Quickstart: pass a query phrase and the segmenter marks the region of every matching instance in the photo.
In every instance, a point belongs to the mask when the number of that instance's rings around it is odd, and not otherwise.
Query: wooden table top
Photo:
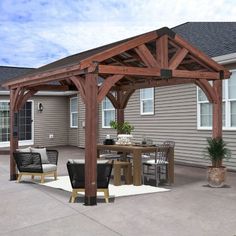
[[[146,145],[118,145],[120,144],[110,145],[98,144],[97,147],[100,150],[105,150],[105,149],[121,151],[121,150],[124,151],[132,151],[136,150],[148,152],[151,152],[156,150],[157,146],[153,145],[148,146]]]

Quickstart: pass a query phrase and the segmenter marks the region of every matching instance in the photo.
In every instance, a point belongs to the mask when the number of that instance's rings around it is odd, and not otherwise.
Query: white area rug
[[[110,196],[118,197],[136,195],[143,194],[154,193],[170,191],[170,189],[163,188],[150,186],[146,185],[137,186],[131,185],[127,185],[115,186],[111,184],[109,186],[109,190]],[[58,179],[59,180],[46,182],[42,184],[40,185],[42,185],[54,188],[60,189],[71,192],[72,191],[71,184],[69,178],[69,176],[59,176]],[[103,193],[98,192],[97,196],[103,196]],[[47,178],[46,177],[47,180],[46,181],[49,179]]]

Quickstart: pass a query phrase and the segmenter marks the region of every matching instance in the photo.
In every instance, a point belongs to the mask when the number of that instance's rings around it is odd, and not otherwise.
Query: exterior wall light
[[[43,104],[42,103],[38,103],[38,111],[41,112],[43,111]]]

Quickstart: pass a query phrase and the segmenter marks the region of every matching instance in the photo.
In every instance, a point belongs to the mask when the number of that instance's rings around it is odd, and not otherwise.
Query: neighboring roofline
[[[37,68],[29,67],[16,66],[12,66],[0,65],[0,68],[6,67],[4,68],[10,68],[23,69],[35,69]]]
[[[224,65],[226,64],[235,63],[236,61],[236,53],[230,53],[232,54],[227,54],[211,58],[220,64]]]
[[[44,91],[40,91],[38,92],[33,96],[68,96],[73,95],[78,93],[78,91],[73,91],[57,92]],[[6,95],[6,96],[10,95],[10,91],[1,91],[0,89],[0,95]]]

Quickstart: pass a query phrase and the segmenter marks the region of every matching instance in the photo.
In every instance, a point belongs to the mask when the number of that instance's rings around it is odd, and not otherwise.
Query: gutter
[[[235,63],[236,61],[236,53],[233,53],[224,55],[220,56],[214,57],[212,59],[216,61],[218,63],[222,65],[233,63]]]
[[[73,95],[78,93],[78,91],[72,91],[58,92],[42,91],[38,92],[33,96],[68,96]],[[0,91],[0,95],[10,95],[10,91]]]

